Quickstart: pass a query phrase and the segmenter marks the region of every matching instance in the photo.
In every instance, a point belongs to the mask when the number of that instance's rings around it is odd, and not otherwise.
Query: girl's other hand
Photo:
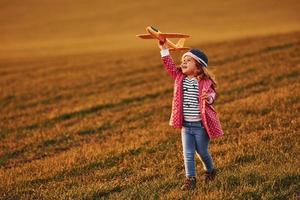
[[[203,92],[201,96],[201,98],[206,100],[207,103],[211,104],[213,102],[213,98],[210,96],[208,96],[207,92]]]
[[[203,92],[201,96],[202,99],[206,99],[206,101],[208,97],[207,92]]]

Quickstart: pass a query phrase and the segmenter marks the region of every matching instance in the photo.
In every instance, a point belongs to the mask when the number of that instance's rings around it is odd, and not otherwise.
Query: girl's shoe
[[[205,172],[205,181],[206,183],[214,180],[216,175],[216,169],[212,169],[214,170],[211,172]]]
[[[181,189],[184,190],[193,190],[196,186],[196,178],[194,177],[187,177],[184,184],[182,185]]]

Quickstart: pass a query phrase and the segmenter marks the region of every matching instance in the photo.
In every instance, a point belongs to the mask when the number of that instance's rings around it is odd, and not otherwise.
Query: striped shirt
[[[200,121],[201,119],[200,111],[199,106],[199,98],[198,81],[196,78],[188,79],[188,77],[186,77],[183,81],[183,110],[184,120],[187,121]]]

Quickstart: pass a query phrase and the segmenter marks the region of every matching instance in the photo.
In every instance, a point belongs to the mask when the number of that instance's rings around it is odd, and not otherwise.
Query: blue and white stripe
[[[187,121],[200,121],[201,119],[200,111],[199,106],[199,97],[198,82],[196,78],[188,79],[188,77],[186,77],[183,81],[183,110],[184,120]]]

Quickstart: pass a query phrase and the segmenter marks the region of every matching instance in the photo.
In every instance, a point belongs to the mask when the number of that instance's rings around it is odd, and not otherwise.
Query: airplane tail
[[[185,42],[185,38],[180,38],[182,39],[179,39],[176,45],[177,48],[179,48],[183,47]]]

